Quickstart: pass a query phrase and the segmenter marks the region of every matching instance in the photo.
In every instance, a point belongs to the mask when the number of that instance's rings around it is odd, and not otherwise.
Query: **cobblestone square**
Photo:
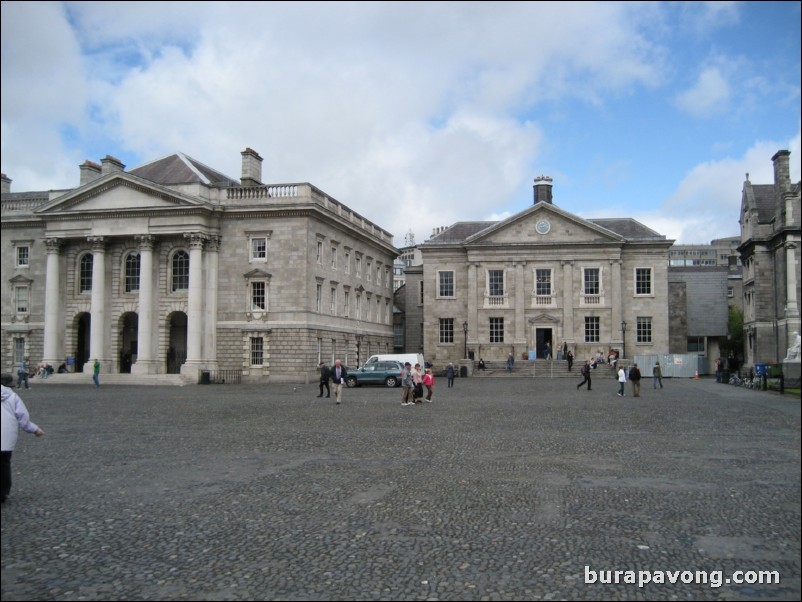
[[[10,498],[2,509],[2,600],[800,600],[800,400],[701,380],[666,379],[661,391],[644,379],[642,397],[617,397],[617,384],[611,376],[594,375],[593,391],[576,390],[576,379],[484,378],[457,379],[454,389],[439,378],[432,403],[402,408],[399,389],[373,388],[346,389],[342,405],[317,397],[317,385],[146,387],[37,384],[21,393],[34,421],[47,432],[41,440],[22,433],[12,461],[14,480]],[[608,571],[674,573],[676,584],[602,584]],[[754,578],[759,570],[778,573],[780,584],[734,583],[735,574]],[[721,576],[722,583],[698,583],[698,571]]]

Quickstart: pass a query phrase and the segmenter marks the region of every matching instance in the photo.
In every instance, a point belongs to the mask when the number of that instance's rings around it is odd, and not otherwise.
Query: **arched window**
[[[188,290],[189,286],[189,256],[187,252],[183,250],[179,250],[172,256],[172,291],[179,291]]]
[[[127,255],[125,262],[125,293],[135,292],[139,290],[141,259],[140,252],[132,252]]]
[[[80,257],[79,292],[81,293],[90,292],[92,289],[93,256],[93,255],[88,253]]]

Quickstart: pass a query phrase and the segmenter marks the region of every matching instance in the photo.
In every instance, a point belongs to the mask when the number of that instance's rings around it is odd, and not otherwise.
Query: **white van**
[[[374,355],[369,358],[365,364],[367,367],[367,365],[382,361],[398,361],[403,364],[409,362],[414,367],[417,362],[421,367],[425,367],[424,358],[422,354],[381,354],[379,355]]]

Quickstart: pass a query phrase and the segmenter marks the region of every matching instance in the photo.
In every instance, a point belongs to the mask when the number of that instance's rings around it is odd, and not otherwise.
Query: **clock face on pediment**
[[[536,224],[536,230],[539,234],[544,235],[550,231],[551,227],[550,222],[546,219],[539,219]]]

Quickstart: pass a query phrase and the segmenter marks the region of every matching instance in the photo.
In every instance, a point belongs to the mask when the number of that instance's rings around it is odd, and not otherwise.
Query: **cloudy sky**
[[[504,2],[322,2],[2,2],[2,172],[12,178],[12,192],[76,187],[81,163],[111,155],[131,167],[180,151],[238,180],[241,172],[241,151],[250,146],[262,156],[265,183],[309,182],[395,234],[399,247],[410,231],[420,243],[436,228],[460,220],[501,219],[531,206],[533,178],[542,174],[554,178],[554,204],[585,218],[631,216],[677,242],[694,243],[739,234],[738,217],[744,174],[755,184],[773,183],[771,156],[779,149],[791,150],[792,179],[800,179],[800,3]]]

